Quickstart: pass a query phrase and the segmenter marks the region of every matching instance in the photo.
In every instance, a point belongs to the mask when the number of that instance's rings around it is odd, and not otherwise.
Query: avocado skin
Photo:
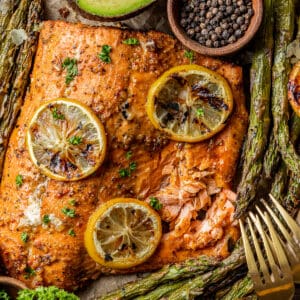
[[[77,5],[76,0],[68,0],[68,2],[73,9],[77,12],[83,17],[90,20],[97,21],[106,21],[111,22],[125,20],[133,17],[141,13],[157,2],[157,0],[153,0],[153,1],[140,8],[125,14],[118,16],[112,16],[114,17],[106,16],[101,16],[93,14],[87,12],[82,9]]]

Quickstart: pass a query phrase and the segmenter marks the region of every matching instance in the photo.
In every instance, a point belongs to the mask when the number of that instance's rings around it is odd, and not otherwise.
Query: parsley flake
[[[68,58],[67,58],[63,61],[62,66],[63,69],[66,69],[67,72],[65,80],[65,83],[68,85],[74,80],[75,76],[79,75],[78,74],[78,71],[77,60],[73,58],[74,59]]]
[[[7,293],[6,291],[1,289],[0,292],[0,299],[3,300],[10,300],[11,299]]]
[[[29,239],[29,236],[27,232],[22,232],[21,235],[21,240],[25,243],[27,243]]]
[[[202,108],[198,108],[196,111],[197,116],[199,117],[203,117],[204,116],[204,112]]]
[[[130,176],[130,172],[127,168],[123,168],[119,170],[119,174],[121,178],[129,177]]]
[[[139,40],[135,38],[129,38],[125,40],[123,40],[123,44],[130,45],[139,45]]]
[[[133,171],[136,169],[137,165],[137,163],[135,162],[130,162],[129,167],[130,170]]]
[[[184,57],[189,59],[190,61],[191,64],[194,60],[195,56],[195,55],[193,51],[189,50],[185,50],[184,55]]]
[[[29,266],[27,266],[24,271],[25,271],[26,274],[24,274],[24,278],[26,279],[30,279],[29,278],[36,275],[36,273],[34,269],[33,269]]]
[[[75,199],[71,199],[69,202],[70,205],[75,206],[76,206],[77,202]]]
[[[157,211],[162,209],[163,205],[156,197],[150,197],[150,206],[156,210],[157,210]]]
[[[72,136],[72,137],[68,139],[68,142],[73,145],[78,145],[82,143],[82,137],[78,136]]]
[[[127,151],[125,155],[127,160],[129,160],[132,156],[132,151],[128,151],[128,153]]]
[[[19,174],[18,174],[15,179],[16,185],[17,187],[21,187],[23,184],[23,176]]]
[[[75,231],[73,230],[75,229],[70,229],[68,232],[68,233],[70,236],[75,237],[76,235]]]
[[[76,215],[75,210],[67,207],[65,207],[62,209],[62,213],[71,218],[74,218]]]
[[[55,120],[64,120],[65,118],[65,116],[58,111],[56,107],[55,108],[54,107],[52,111],[52,115],[54,119]]]
[[[48,224],[49,224],[51,220],[50,221],[50,217],[47,213],[46,215],[44,215],[42,219],[43,223],[47,225]]]
[[[103,45],[102,48],[101,53],[98,55],[101,60],[106,63],[111,63],[111,59],[110,54],[112,47],[107,45]]]

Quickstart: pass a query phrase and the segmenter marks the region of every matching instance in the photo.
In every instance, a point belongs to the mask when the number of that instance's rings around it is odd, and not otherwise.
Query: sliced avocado
[[[77,0],[77,5],[83,10],[88,13],[102,17],[111,18],[119,17],[129,15],[134,12],[142,9],[156,1],[157,0]]]

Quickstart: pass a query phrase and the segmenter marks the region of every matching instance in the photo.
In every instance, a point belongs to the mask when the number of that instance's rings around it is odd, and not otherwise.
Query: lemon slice
[[[215,72],[201,66],[195,65],[183,65],[172,68],[163,74],[151,87],[148,93],[146,108],[148,116],[153,124],[156,128],[166,132],[172,140],[183,142],[198,142],[209,138],[224,128],[227,119],[232,111],[233,105],[233,99],[231,89],[226,80],[221,76]]]
[[[44,174],[53,179],[64,181],[73,181],[85,178],[97,170],[104,160],[106,148],[106,137],[104,128],[98,118],[90,108],[74,100],[60,98],[46,103],[39,107],[32,117],[27,133],[27,145],[31,159],[33,162]]]
[[[162,233],[161,220],[158,214],[145,202],[129,198],[117,198],[107,202],[99,207],[89,219],[85,233],[85,246],[90,256],[98,263],[107,267],[120,269],[133,267],[147,260],[154,252],[160,241]]]
[[[295,113],[300,117],[300,60],[293,68],[289,78],[288,91],[288,98],[291,105]]]

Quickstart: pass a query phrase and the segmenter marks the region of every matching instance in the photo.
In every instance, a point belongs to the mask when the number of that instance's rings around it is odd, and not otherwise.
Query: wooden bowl
[[[168,0],[167,7],[168,19],[172,30],[176,37],[180,40],[183,45],[192,50],[201,54],[212,56],[224,56],[232,54],[236,52],[245,46],[252,39],[259,28],[262,21],[263,13],[263,0],[252,0],[254,13],[252,17],[248,28],[244,35],[235,42],[222,47],[216,48],[211,48],[203,46],[196,41],[191,39],[185,32],[180,23],[180,16],[181,6],[182,0]]]
[[[6,291],[11,298],[12,299],[16,299],[19,290],[26,289],[27,287],[24,283],[18,280],[11,277],[4,276],[0,276],[0,290],[2,289]]]
[[[112,22],[125,20],[133,17],[136,16],[144,11],[149,8],[157,2],[157,0],[144,6],[143,7],[131,12],[124,15],[119,16],[109,17],[100,16],[93,14],[87,12],[83,10],[77,5],[76,0],[67,0],[70,5],[74,11],[78,13],[83,17],[90,20],[94,21],[107,22]]]

